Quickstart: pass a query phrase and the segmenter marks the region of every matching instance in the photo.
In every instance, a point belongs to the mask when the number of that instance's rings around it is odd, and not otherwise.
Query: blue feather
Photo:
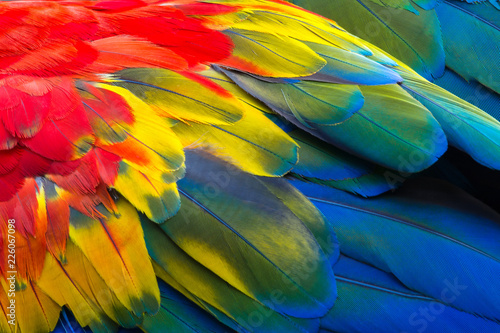
[[[60,315],[59,321],[52,333],[92,333],[91,329],[87,327],[81,327],[69,309],[63,308]],[[142,331],[138,329],[125,329],[122,328],[116,331],[116,333],[141,333]]]
[[[394,275],[408,287],[462,310],[484,317],[500,321],[500,215],[459,189],[441,181],[422,178],[409,181],[396,193],[384,195],[366,200],[341,191],[314,184],[297,181],[290,181],[317,206],[328,219],[337,233],[341,246],[341,251],[352,258],[368,263]],[[442,290],[451,284],[458,284],[460,295],[452,303],[443,298]]]
[[[425,296],[407,288],[391,274],[347,257],[342,256],[334,267],[338,289],[338,298],[336,304],[328,314],[321,320],[322,332],[352,333],[357,332],[383,333],[388,332],[433,332],[437,333],[474,332],[497,332],[500,328],[498,323],[463,312],[444,304],[438,300]],[[450,299],[458,297],[450,292]]]

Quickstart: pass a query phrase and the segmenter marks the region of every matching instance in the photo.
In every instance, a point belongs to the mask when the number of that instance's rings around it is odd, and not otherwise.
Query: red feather
[[[72,112],[65,118],[58,120],[48,120],[38,134],[31,139],[23,140],[23,144],[27,146],[30,150],[47,158],[59,161],[70,161],[82,156],[89,151],[94,141],[93,133],[83,108],[82,106]],[[50,141],[50,145],[46,144]]]
[[[6,130],[13,136],[21,138],[28,138],[34,136],[42,127],[48,114],[51,98],[50,94],[47,93],[41,96],[34,96],[7,86],[0,87],[0,116],[4,125]]]

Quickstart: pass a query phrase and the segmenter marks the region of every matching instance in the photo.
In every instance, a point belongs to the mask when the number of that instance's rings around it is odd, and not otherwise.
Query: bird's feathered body
[[[349,33],[336,23],[283,1],[259,0],[10,1],[0,3],[0,282],[0,331],[5,332],[71,332],[82,326],[96,332],[113,332],[121,328],[139,328],[147,332],[383,332],[431,328],[433,332],[455,331],[499,332],[500,216],[486,205],[446,182],[414,175],[434,165],[451,145],[469,155],[475,163],[494,170],[500,169],[500,124],[494,117],[422,77],[435,78],[444,71],[444,52],[432,1],[415,1],[423,10],[424,21],[431,41],[420,44],[413,55],[420,60],[407,65],[376,46]],[[490,55],[484,54],[483,62],[462,75],[484,84],[479,68]],[[441,21],[443,32],[461,19],[448,13]],[[436,321],[421,314],[420,309],[427,306],[442,314]],[[402,9],[414,13],[408,0]],[[401,10],[397,0],[389,7]]]

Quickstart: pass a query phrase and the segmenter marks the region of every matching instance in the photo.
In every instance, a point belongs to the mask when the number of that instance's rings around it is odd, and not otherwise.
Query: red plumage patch
[[[17,193],[24,183],[24,176],[20,170],[16,169],[11,172],[0,176],[0,188],[2,189],[0,192],[0,202],[9,200]],[[8,218],[8,216],[5,217]]]
[[[1,160],[0,169],[0,175],[4,175],[9,173],[13,171],[16,167],[18,167],[22,154],[22,150],[19,146],[15,148],[10,150],[0,151],[0,162]]]
[[[164,1],[146,0],[118,0],[114,1],[86,1],[0,2],[0,218],[0,231],[3,237],[6,231],[6,220],[13,218],[19,221],[17,232],[18,269],[21,280],[40,276],[47,250],[63,261],[69,230],[70,206],[91,216],[102,216],[95,208],[101,203],[110,211],[117,210],[106,188],[114,185],[122,158],[146,165],[151,162],[144,154],[143,146],[127,135],[121,125],[132,125],[135,121],[133,113],[124,98],[114,93],[94,87],[91,82],[105,80],[101,74],[109,74],[127,68],[154,67],[170,69],[198,82],[225,96],[227,92],[212,82],[190,72],[194,68],[229,57],[233,46],[231,40],[220,32],[206,27],[203,16],[228,13],[238,8],[217,4],[184,2],[163,6]],[[4,252],[0,261],[0,271],[5,273]],[[0,241],[0,252],[6,251],[6,243]],[[57,184],[62,192],[54,190]]]
[[[0,121],[0,150],[5,150],[13,148],[17,143],[17,139],[13,136],[6,130],[4,125]]]
[[[203,26],[201,21],[191,18],[186,17],[182,12],[172,7],[160,6],[150,6],[139,8],[107,18],[112,22],[113,27],[122,34],[126,34],[143,38],[155,44],[162,46],[167,47],[188,61],[189,65],[192,66],[198,63],[215,62],[227,57],[230,53],[232,45],[231,41],[221,33],[207,28]]]
[[[120,12],[134,9],[136,8],[145,6],[145,2],[138,0],[119,0],[115,1],[99,1],[94,4],[89,8],[99,11],[104,11],[108,13]]]
[[[94,153],[96,157],[97,167],[101,178],[104,183],[108,186],[112,186],[114,183],[118,173],[119,162],[121,161],[121,157],[112,153],[99,148],[95,148]]]
[[[59,161],[69,161],[81,157],[89,151],[94,141],[93,132],[82,106],[80,108],[74,111],[64,118],[59,120],[49,119],[38,133],[33,138],[21,141],[22,143],[34,152],[49,159]]]
[[[218,15],[226,14],[234,12],[240,8],[237,6],[228,6],[219,4],[203,3],[187,3],[185,4],[175,4],[174,6],[183,12],[185,15],[190,16]]]
[[[69,77],[62,77],[58,83],[51,91],[51,102],[49,112],[49,116],[51,119],[58,120],[63,118],[67,116],[81,106],[81,99],[76,90],[74,86],[74,81]]]
[[[49,112],[51,97],[49,93],[39,96],[34,96],[7,86],[4,86],[0,88],[0,116],[5,127],[9,134],[15,137],[22,138],[29,138],[34,136],[42,127]]]
[[[138,67],[158,67],[169,68],[175,70],[187,69],[187,61],[177,54],[169,49],[158,46],[146,40],[130,36],[123,36],[121,35],[97,40],[92,43],[92,46],[99,51],[99,57],[87,70],[104,73],[117,71],[125,68]]]

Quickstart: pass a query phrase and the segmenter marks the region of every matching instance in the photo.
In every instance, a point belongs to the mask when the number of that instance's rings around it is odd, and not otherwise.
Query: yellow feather
[[[37,282],[37,286],[42,290],[61,307],[66,305],[73,312],[77,321],[82,327],[89,326],[93,329],[100,332],[108,332],[106,328],[108,325],[105,315],[97,304],[87,297],[78,286],[70,279],[65,271],[65,267],[47,252],[44,269],[40,278]]]
[[[119,174],[113,187],[117,190],[140,211],[145,213],[151,219],[159,223],[163,222],[170,217],[177,213],[180,206],[180,201],[175,182],[161,181],[151,178],[144,174],[122,163],[120,166]]]
[[[52,331],[56,326],[61,308],[57,303],[36,285],[33,285],[32,282],[29,282],[20,289],[17,285],[14,299],[15,301],[15,312],[16,316],[15,321],[16,325],[13,331],[23,333],[43,333]],[[6,293],[8,289],[6,281],[2,278],[1,280],[3,288]]]
[[[191,148],[203,147],[247,172],[264,176],[280,176],[288,172],[297,161],[297,145],[291,138],[259,111],[249,109],[245,118],[233,126],[211,126],[199,124],[179,124],[174,127],[174,131],[179,137],[184,146]]]
[[[144,313],[154,314],[159,308],[159,291],[154,273],[146,247],[137,211],[130,203],[123,199],[116,202],[120,216],[114,216],[102,209],[101,213],[106,216],[107,220],[95,220],[77,212],[72,212],[70,224],[70,238],[82,251],[92,264],[101,277],[106,281],[122,304],[138,316]]]
[[[115,86],[106,85],[106,89],[114,91],[120,94],[128,101],[141,101],[141,105],[131,107],[138,112],[144,103],[153,106],[160,116],[186,120],[209,124],[231,124],[241,119],[244,114],[237,100],[230,95],[223,92],[218,92],[192,79],[169,70],[163,69],[140,68],[122,71],[115,79],[110,80]],[[148,114],[153,112],[148,110]]]

